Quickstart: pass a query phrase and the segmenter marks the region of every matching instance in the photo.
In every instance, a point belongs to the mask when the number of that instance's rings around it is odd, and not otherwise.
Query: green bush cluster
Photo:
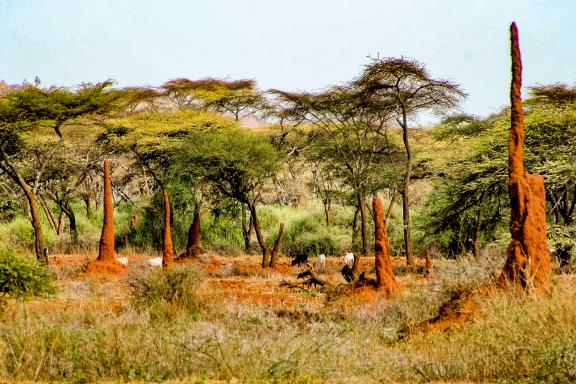
[[[56,291],[55,278],[47,269],[41,266],[36,262],[27,258],[11,249],[0,250],[0,295],[4,295],[12,297],[25,297],[36,296],[45,297],[53,295]]]
[[[148,271],[141,275],[135,275],[130,278],[129,282],[131,289],[131,302],[135,309],[142,313],[148,312],[152,317],[159,318],[168,318],[182,313],[197,317],[204,307],[205,303],[203,299],[197,295],[197,290],[204,280],[204,276],[199,268],[192,266],[177,266],[166,270],[157,269],[157,270]]]

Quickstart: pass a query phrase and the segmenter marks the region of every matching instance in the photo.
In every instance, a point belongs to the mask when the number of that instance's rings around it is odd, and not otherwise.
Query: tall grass
[[[11,302],[0,315],[0,380],[33,380],[86,382],[97,380],[231,380],[235,378],[242,382],[427,382],[431,381],[570,382],[576,379],[574,364],[576,357],[576,314],[573,310],[576,291],[572,283],[558,282],[554,291],[548,296],[527,297],[500,295],[481,299],[481,310],[472,321],[448,332],[402,333],[405,324],[418,322],[435,315],[450,286],[460,283],[457,274],[475,274],[463,264],[437,273],[446,273],[440,281],[413,282],[422,288],[413,287],[392,301],[379,301],[375,308],[336,302],[323,309],[303,308],[281,310],[231,303],[213,297],[208,289],[199,297],[196,283],[203,280],[192,270],[175,270],[175,277],[161,277],[162,273],[142,275],[132,303],[125,303],[119,307],[112,299],[88,292],[75,299],[80,305],[68,305],[42,301],[25,303]],[[164,316],[150,316],[150,309],[159,306],[175,309],[162,312]],[[181,297],[177,292],[189,292],[193,301],[179,300],[171,301],[170,297]],[[188,311],[200,297],[206,302],[195,311]]]

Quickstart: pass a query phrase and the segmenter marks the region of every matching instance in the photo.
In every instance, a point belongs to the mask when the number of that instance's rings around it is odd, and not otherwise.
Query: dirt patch
[[[110,261],[95,260],[89,263],[88,263],[84,271],[84,272],[92,274],[117,275],[121,275],[126,274],[128,270],[127,266],[120,263],[115,260]]]
[[[296,294],[289,289],[284,289],[280,287],[273,281],[265,281],[253,279],[247,280],[239,278],[231,278],[229,279],[218,279],[209,281],[208,286],[208,291],[204,293],[213,300],[233,301],[239,304],[247,304],[268,307],[273,309],[284,308],[298,308],[302,306],[319,308],[323,307],[323,298],[320,294],[314,293],[314,295],[300,294]]]

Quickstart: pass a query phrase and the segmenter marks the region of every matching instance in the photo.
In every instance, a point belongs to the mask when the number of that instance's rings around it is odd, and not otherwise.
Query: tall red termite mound
[[[517,28],[513,22],[510,29],[511,37],[512,76],[510,95],[511,99],[511,121],[508,144],[509,148],[508,169],[509,177],[508,186],[511,205],[511,223],[510,228],[512,239],[507,251],[508,257],[499,280],[501,284],[511,284],[527,289],[549,289],[551,281],[550,255],[547,248],[544,180],[542,176],[528,174],[524,169],[523,162],[524,128],[522,103],[521,99],[522,67]]]
[[[373,196],[373,206],[375,230],[375,266],[377,279],[376,284],[377,289],[383,292],[386,297],[389,298],[394,296],[399,293],[400,287],[396,281],[393,273],[392,262],[389,249],[389,243],[386,226],[386,218],[384,214],[382,204],[380,200],[377,196]]]
[[[126,270],[126,266],[118,262],[115,257],[115,240],[114,227],[113,206],[109,159],[104,160],[104,214],[102,231],[99,243],[99,251],[97,259],[87,266],[87,271],[97,273],[121,273]]]
[[[167,192],[163,190],[164,203],[165,207],[165,223],[163,235],[163,249],[162,264],[163,268],[170,267],[173,263],[173,247],[171,233],[171,227],[170,222],[171,218],[169,198]]]

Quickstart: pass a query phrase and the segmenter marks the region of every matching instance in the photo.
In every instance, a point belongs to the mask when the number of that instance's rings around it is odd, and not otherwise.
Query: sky
[[[0,78],[11,84],[40,77],[43,85],[73,86],[83,82],[97,82],[112,78],[120,86],[143,85],[158,86],[168,80],[180,77],[194,79],[208,77],[256,79],[262,89],[303,90],[313,91],[347,81],[359,74],[369,57],[409,57],[425,63],[432,77],[457,82],[470,95],[461,107],[463,112],[485,117],[508,104],[510,75],[508,27],[513,20],[519,26],[525,86],[563,82],[573,85],[576,81],[576,1],[572,0],[270,0],[0,0]]]

